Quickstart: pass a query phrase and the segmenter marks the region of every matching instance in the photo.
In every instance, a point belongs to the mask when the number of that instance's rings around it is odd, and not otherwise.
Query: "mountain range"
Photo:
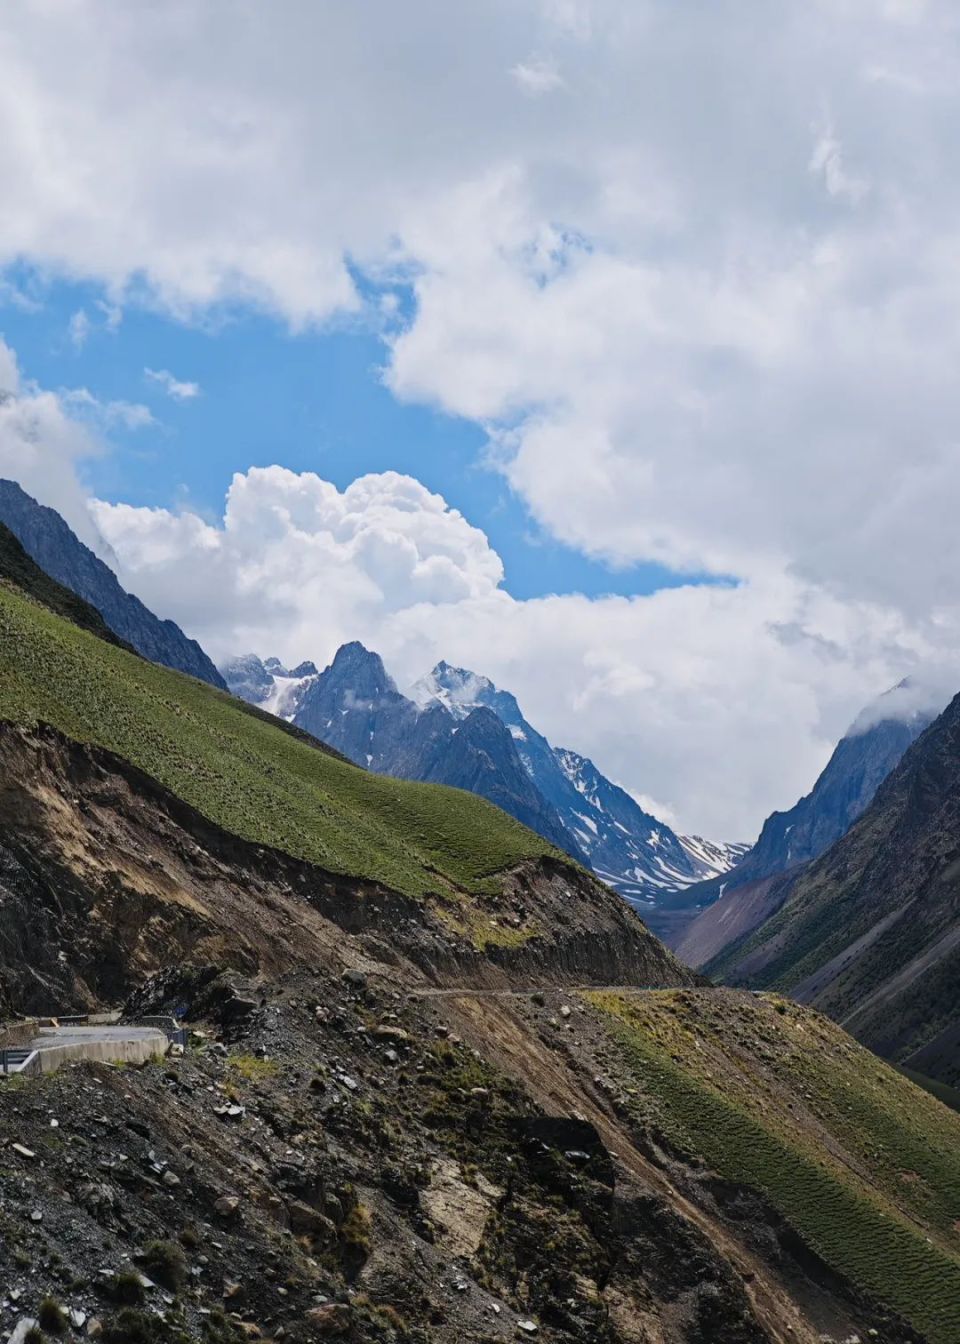
[[[88,1015],[95,1039],[102,1012],[189,1028],[160,1065],[117,1068],[99,1060],[0,1082],[1,1325],[11,1339],[101,1337],[106,1344],[239,1344],[246,1339],[384,1344],[581,1344],[810,1344],[855,1338],[885,1344],[955,1344],[960,1308],[960,1117],[818,1013],[780,996],[706,985],[662,946],[621,898],[531,830],[473,793],[362,769],[300,728],[141,655],[106,627],[101,615],[37,567],[10,531],[0,529],[0,1048],[15,1050],[39,1030],[24,1014]],[[805,875],[848,847],[816,914],[816,892],[803,904],[821,940],[863,934],[879,883],[888,933],[945,946],[956,863],[960,709],[953,706],[909,749],[857,823]],[[490,705],[438,703],[463,677],[440,667],[423,705],[399,696],[371,654],[347,645],[335,682],[296,667],[275,679],[304,685],[317,714],[345,719],[341,745],[375,758],[379,706],[436,723],[484,753],[491,719],[516,751],[517,738]],[[799,970],[810,921],[781,943]],[[917,1009],[950,1011],[948,955],[938,997]],[[367,707],[342,703],[351,680],[369,693]]]
[[[289,670],[273,658],[263,661],[249,654],[221,666],[222,673],[233,693],[292,722],[371,770],[402,778],[444,783],[476,792],[494,802],[589,867],[645,914],[666,894],[730,869],[746,848],[742,845],[713,845],[697,837],[682,837],[644,811],[626,791],[606,779],[591,761],[568,749],[555,749],[524,717],[515,697],[486,678],[442,661],[404,696],[387,673],[380,657],[355,643],[341,647],[330,666],[319,674],[311,662]]]

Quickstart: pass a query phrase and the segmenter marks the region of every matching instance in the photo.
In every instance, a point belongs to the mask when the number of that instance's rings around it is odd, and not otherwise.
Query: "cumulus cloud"
[[[248,648],[273,648],[283,658],[295,648],[310,648],[321,659],[362,630],[369,637],[395,613],[418,604],[430,612],[493,595],[502,578],[502,564],[482,533],[413,478],[391,472],[361,477],[343,491],[317,476],[270,466],[235,475],[226,499],[222,525],[214,526],[189,513],[92,502],[93,516],[141,598],[161,609],[175,612],[220,657]]]
[[[484,534],[415,480],[391,472],[359,478],[343,492],[315,475],[270,466],[234,476],[221,521],[212,524],[193,514],[94,502],[94,519],[118,557],[122,580],[157,610],[175,616],[219,658],[250,649],[292,664],[308,656],[322,666],[342,641],[358,638],[382,653],[401,686],[410,684],[442,657],[487,675],[516,693],[530,718],[556,742],[591,756],[610,776],[646,798],[658,815],[677,816],[687,828],[718,837],[750,838],[771,806],[788,806],[809,787],[839,736],[867,697],[960,644],[956,628],[941,630],[938,650],[895,612],[837,599],[787,576],[729,586],[688,586],[638,598],[559,596],[517,602],[502,587],[502,565]]]
[[[200,393],[199,384],[193,381],[186,381],[177,379],[166,369],[157,370],[147,367],[143,370],[145,377],[150,381],[158,384],[169,397],[176,401],[184,401],[196,398]]]
[[[86,493],[77,475],[78,464],[100,452],[101,446],[92,428],[81,422],[61,396],[22,381],[15,352],[0,337],[0,477],[17,480],[31,495],[61,512],[87,544],[102,551],[105,546],[90,517]]]

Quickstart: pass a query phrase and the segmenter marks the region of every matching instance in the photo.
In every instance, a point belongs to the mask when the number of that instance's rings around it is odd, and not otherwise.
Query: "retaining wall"
[[[72,1042],[57,1046],[45,1047],[38,1051],[39,1069],[41,1073],[49,1073],[67,1063],[85,1060],[119,1063],[142,1064],[152,1059],[163,1057],[169,1048],[169,1043],[165,1034],[158,1031],[155,1035],[128,1040],[96,1040]]]

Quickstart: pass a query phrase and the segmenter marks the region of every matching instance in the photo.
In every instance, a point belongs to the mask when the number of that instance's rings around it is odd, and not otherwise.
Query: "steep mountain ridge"
[[[138,598],[125,592],[109,567],[79,540],[59,514],[34,500],[14,481],[0,479],[0,521],[14,533],[28,554],[49,576],[70,589],[96,609],[117,636],[151,660],[187,673],[222,689],[226,688],[225,681],[197,642],[187,637],[174,622],[157,618]]]
[[[786,812],[774,812],[766,819],[758,839],[729,874],[694,886],[666,903],[671,908],[655,931],[694,965],[700,965],[718,954],[729,940],[745,936],[782,901],[787,885],[778,878],[812,862],[845,834],[870,803],[881,783],[937,714],[929,707],[901,703],[910,685],[905,680],[863,710],[840,741],[810,792]]]
[[[455,716],[439,703],[423,709],[400,693],[379,656],[355,641],[340,647],[329,667],[318,673],[305,663],[285,678],[275,659],[262,663],[252,655],[225,665],[224,671],[233,692],[273,710],[367,769],[396,778],[443,784],[468,790],[488,799],[580,862],[584,858],[575,840],[524,770],[514,741],[496,716],[487,712]]]
[[[851,830],[781,889],[777,909],[755,931],[723,950],[707,969],[736,983],[776,987],[825,1011],[880,1053],[919,1072],[950,1083],[960,1080],[960,1008],[955,993],[960,967],[960,697],[911,745]]]
[[[661,896],[728,870],[740,860],[746,845],[715,845],[698,837],[682,837],[642,810],[631,796],[605,778],[591,761],[570,750],[556,749],[524,718],[515,697],[481,676],[443,661],[402,696],[376,655],[347,644],[323,673],[284,674],[276,660],[247,655],[224,664],[221,670],[234,693],[292,721],[371,769],[400,777],[442,782],[481,793],[590,867],[652,921]],[[377,659],[371,681],[357,657]],[[470,721],[470,731],[457,742],[458,725]],[[466,743],[472,744],[469,763],[465,757]],[[491,713],[509,734],[509,743]]]
[[[423,706],[438,702],[460,718],[480,705],[493,710],[509,729],[525,769],[577,842],[594,871],[646,914],[664,891],[673,891],[727,869],[739,858],[743,846],[711,846],[700,840],[687,840],[644,811],[626,791],[610,782],[590,760],[571,750],[553,747],[523,716],[515,696],[498,688],[487,678],[442,661],[414,686],[410,696]]]

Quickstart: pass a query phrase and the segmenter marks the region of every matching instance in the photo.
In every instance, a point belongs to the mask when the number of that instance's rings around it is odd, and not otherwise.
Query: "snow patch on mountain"
[[[748,847],[740,845],[715,844],[698,837],[680,837],[668,826],[645,811],[631,795],[605,777],[590,760],[569,749],[554,748],[524,717],[514,696],[501,690],[485,676],[442,662],[412,687],[410,696],[421,708],[436,702],[461,719],[480,705],[492,709],[505,724],[514,739],[525,770],[579,844],[595,873],[635,904],[649,906],[665,895],[729,870]]]
[[[256,654],[246,654],[228,661],[219,669],[231,693],[263,710],[289,722],[294,719],[307,689],[316,681],[319,674],[313,662],[306,661],[289,670],[275,656],[262,660]]]

